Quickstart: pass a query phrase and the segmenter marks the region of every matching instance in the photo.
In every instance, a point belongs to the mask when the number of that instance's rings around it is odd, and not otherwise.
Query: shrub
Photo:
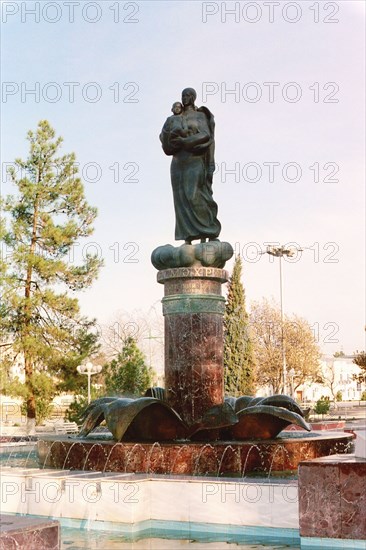
[[[327,397],[321,396],[321,397],[316,403],[314,410],[316,414],[323,414],[321,415],[327,414],[330,408],[330,401],[329,397]]]
[[[145,357],[138,347],[135,338],[128,337],[120,354],[118,354],[117,358],[112,360],[105,368],[105,381],[107,394],[125,394],[131,396],[138,396],[143,395],[146,390],[152,385],[152,371],[145,363]]]
[[[360,399],[362,401],[366,401],[366,390],[362,392]]]
[[[339,390],[336,394],[335,399],[337,402],[341,402],[343,399],[342,392]]]

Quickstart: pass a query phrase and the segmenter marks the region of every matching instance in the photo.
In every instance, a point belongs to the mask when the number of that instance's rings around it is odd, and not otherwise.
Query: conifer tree
[[[127,337],[121,353],[118,354],[117,358],[113,360],[106,367],[105,381],[107,393],[111,393],[120,395],[125,394],[132,396],[138,396],[142,394],[151,386],[152,380],[152,373],[150,368],[146,365],[144,355],[138,347],[136,340],[132,337]]]
[[[46,120],[39,122],[36,132],[30,131],[27,136],[30,146],[29,154],[26,160],[17,159],[9,172],[11,180],[17,191],[16,195],[7,197],[3,202],[5,226],[1,233],[3,258],[3,293],[0,314],[0,327],[16,353],[23,353],[25,366],[26,404],[29,433],[34,430],[36,410],[35,395],[36,372],[45,368],[73,350],[80,328],[91,324],[80,316],[77,298],[69,295],[68,290],[77,291],[89,286],[96,277],[101,263],[96,256],[87,253],[78,266],[69,260],[70,250],[80,238],[90,236],[97,210],[89,206],[85,198],[82,181],[77,176],[77,169],[74,153],[58,156],[63,138],[55,137],[55,132]]]
[[[226,395],[234,396],[247,395],[253,395],[255,389],[254,362],[253,347],[250,337],[249,320],[245,304],[245,292],[241,281],[242,269],[242,264],[240,256],[236,256],[233,271],[228,284],[228,291],[224,317],[224,357],[225,391]]]

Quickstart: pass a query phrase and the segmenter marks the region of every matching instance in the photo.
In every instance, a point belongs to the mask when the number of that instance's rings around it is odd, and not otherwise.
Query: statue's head
[[[178,115],[182,113],[183,109],[183,106],[181,102],[174,102],[171,111],[172,111],[174,115]]]
[[[182,91],[182,102],[184,106],[185,107],[189,105],[194,105],[197,95],[196,91],[192,88],[187,88]]]

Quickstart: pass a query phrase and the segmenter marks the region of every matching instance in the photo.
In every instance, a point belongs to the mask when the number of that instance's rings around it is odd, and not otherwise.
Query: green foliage
[[[0,310],[0,331],[11,339],[14,353],[22,353],[24,357],[27,392],[27,417],[33,419],[36,413],[35,399],[37,390],[34,384],[33,374],[68,357],[75,356],[74,350],[79,337],[78,330],[88,327],[89,322],[80,316],[77,299],[68,292],[89,287],[97,275],[101,263],[97,256],[87,254],[79,266],[70,260],[70,252],[79,239],[91,235],[97,210],[86,203],[82,181],[77,176],[77,169],[74,153],[57,156],[63,139],[55,137],[55,132],[46,120],[39,123],[36,131],[27,133],[30,148],[27,160],[16,159],[14,167],[8,170],[17,195],[7,197],[3,202],[5,217],[0,233],[4,255],[0,263],[0,270],[3,277],[3,298]]]
[[[51,415],[53,408],[52,401],[56,393],[54,382],[50,376],[45,372],[34,372],[31,378],[32,386],[34,389],[36,416],[36,423],[40,424]],[[27,408],[27,401],[29,397],[29,387],[26,383],[21,383],[17,377],[16,379],[9,381],[2,389],[3,393],[15,397],[19,397],[23,399],[21,410],[22,414],[26,416]]]
[[[343,398],[341,390],[338,390],[335,396],[335,400],[338,402],[340,402],[344,399]]]
[[[90,322],[86,327],[75,329],[73,351],[61,357],[56,356],[54,361],[48,364],[48,369],[54,373],[58,379],[56,385],[58,392],[80,393],[80,390],[86,390],[87,386],[87,377],[78,373],[77,366],[81,365],[84,360],[93,356],[100,350],[99,335],[94,332],[94,322]]]
[[[146,365],[144,356],[137,346],[136,340],[132,337],[127,337],[121,353],[105,367],[105,381],[107,394],[126,394],[130,396],[138,396],[144,393],[148,387],[152,385],[152,370]]]
[[[327,414],[330,408],[330,401],[329,397],[327,397],[321,396],[321,397],[316,403],[314,410],[316,414],[323,414],[321,415]]]
[[[7,393],[5,388],[9,385],[10,379],[10,372],[14,359],[13,354],[9,353],[9,347],[4,345],[0,357],[0,395],[2,392],[5,396]]]
[[[74,401],[70,405],[67,410],[65,415],[65,419],[70,422],[76,422],[79,426],[81,422],[81,415],[88,405],[87,395],[83,395],[81,396],[76,396]]]
[[[76,422],[79,426],[81,423],[81,415],[88,405],[87,391],[74,397],[76,399],[71,403],[66,412],[65,417],[67,421],[72,422]],[[91,400],[95,400],[102,396],[102,392],[91,385]]]
[[[357,380],[360,383],[366,383],[366,352],[364,351],[359,352],[357,351],[353,360],[353,363],[357,365],[361,370],[360,374],[353,375],[353,379]]]
[[[361,401],[366,401],[366,391],[363,391],[360,398]]]
[[[255,390],[254,362],[253,347],[249,333],[249,323],[245,305],[245,292],[241,281],[242,269],[242,262],[238,255],[235,260],[232,276],[229,281],[228,289],[228,293],[224,317],[224,361],[225,383],[225,393],[230,396],[253,395]]]

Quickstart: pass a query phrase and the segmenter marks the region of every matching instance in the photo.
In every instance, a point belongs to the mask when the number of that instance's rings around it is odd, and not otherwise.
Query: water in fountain
[[[260,458],[261,460],[261,451],[259,446],[257,445],[251,445],[246,456],[241,474],[241,479],[244,479],[245,477],[246,468],[249,457],[253,449],[255,449],[258,451],[258,455]]]
[[[216,450],[215,450],[214,446],[209,443],[208,443],[203,446],[198,455],[196,461],[195,459],[195,463],[193,471],[193,475],[202,475],[198,468],[199,466],[200,460],[202,455],[206,449],[210,449],[214,451],[215,451],[215,458],[217,466],[218,468],[219,463]],[[208,475],[210,471],[206,471],[203,475]]]
[[[82,469],[83,471],[87,469],[86,468],[88,461],[90,455],[94,448],[100,447],[102,449],[104,456],[105,459],[105,447],[101,444],[103,443],[94,443],[91,447],[87,453]]]
[[[28,463],[30,460],[33,465],[34,459],[34,458],[36,447],[36,443],[35,441],[31,448],[29,451],[27,455],[27,457],[25,461],[25,468],[27,468],[29,466]]]
[[[54,440],[51,444],[48,450],[47,454],[43,463],[43,468],[44,470],[47,466],[48,460],[50,456],[52,456],[51,452],[53,447],[56,445],[56,447],[60,445],[62,445],[65,451],[67,449],[65,445],[62,441],[63,440]],[[42,443],[46,443],[45,441]]]
[[[162,455],[162,451],[161,446],[159,442],[154,442],[147,456],[147,473],[151,473],[150,471],[151,459],[155,448],[159,448],[160,452],[160,457],[161,455],[164,461],[164,455]],[[162,463],[164,463],[163,461]]]
[[[285,462],[285,456],[286,456],[288,460],[289,456],[289,453],[287,449],[282,445],[278,445],[272,457],[272,460],[269,469],[267,478],[269,479],[270,478],[273,466],[273,465],[278,454],[282,451],[282,455],[284,459],[284,464]]]
[[[190,547],[195,550],[298,550],[301,545],[265,544],[253,537],[235,537],[228,543],[223,537],[214,533],[201,535],[194,534],[194,541],[187,532],[186,538],[178,539],[168,539],[162,530],[157,538],[148,537],[137,540],[135,538],[124,536],[114,532],[107,532],[92,530],[65,528],[63,531],[63,550],[92,550],[96,549],[101,550],[180,550],[178,549],[186,550]]]
[[[116,447],[121,446],[121,443],[115,443],[111,448],[111,450],[109,451],[107,459],[105,463],[102,471],[103,473],[103,475],[106,471],[107,466],[113,451]]]
[[[127,454],[127,458],[126,459],[124,472],[126,473],[129,470],[127,470],[130,460],[130,458],[134,450],[135,449],[139,448],[143,450],[146,458],[147,452],[146,448],[144,448],[142,444],[138,443],[137,443],[133,445],[133,446]]]
[[[62,469],[66,469],[67,461],[72,450],[76,443],[77,442],[73,442],[69,449],[68,450],[64,461],[62,467]]]
[[[175,474],[175,466],[180,456],[185,449],[189,449],[189,445],[185,444],[181,445],[172,463],[169,474]]]
[[[27,436],[21,437],[11,438],[7,441],[3,441],[1,447],[2,447],[0,456],[3,467],[21,467],[26,468],[29,464],[34,467],[36,463],[36,455],[35,451],[36,443],[34,438]]]
[[[217,473],[217,477],[221,476],[220,475],[220,471],[223,463],[223,461],[228,451],[230,450],[235,453],[236,457],[238,460],[239,470],[240,468],[241,460],[241,456],[240,449],[234,449],[231,445],[227,445],[224,450],[221,457]]]

